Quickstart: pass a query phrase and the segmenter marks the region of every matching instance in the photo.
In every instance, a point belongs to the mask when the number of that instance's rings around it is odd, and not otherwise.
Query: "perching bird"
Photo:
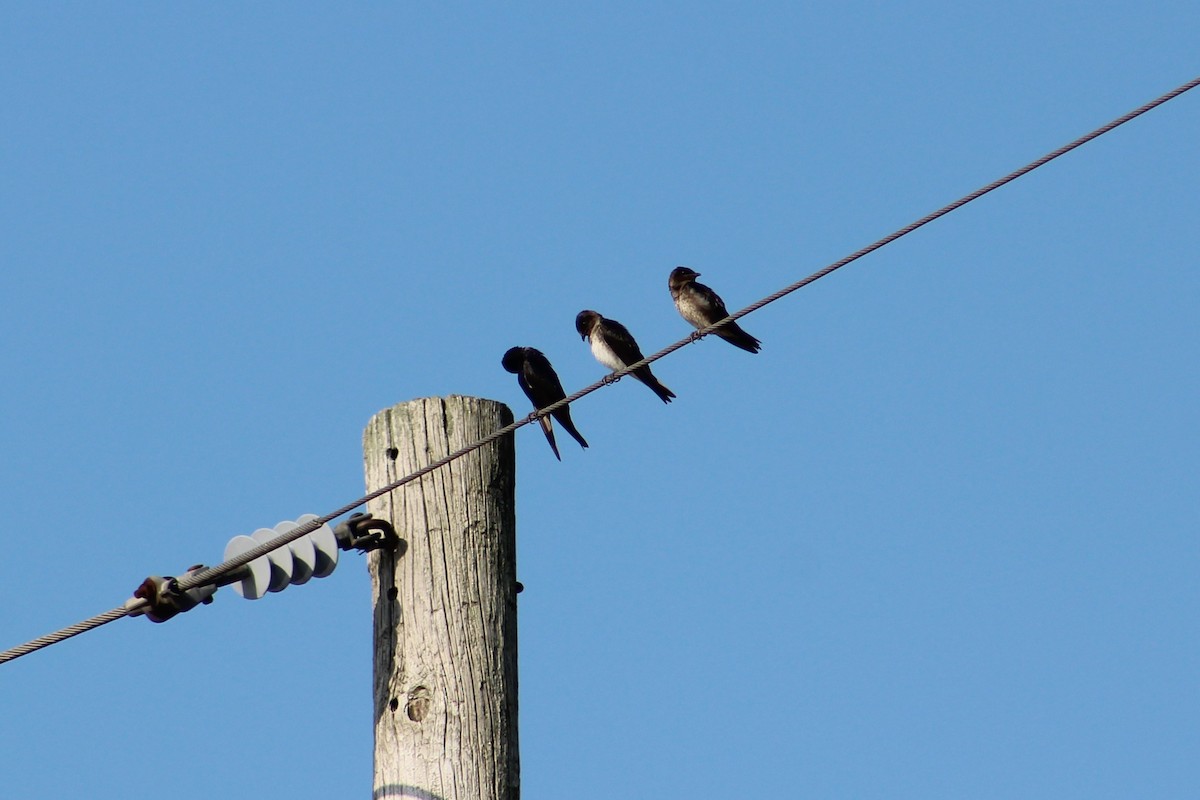
[[[558,376],[547,358],[538,349],[527,347],[512,347],[504,355],[501,362],[504,369],[517,375],[519,385],[538,410],[542,409],[566,397]],[[568,404],[550,413],[584,449],[589,445],[575,427],[571,419]],[[538,420],[555,456],[562,461],[556,444],[550,416],[543,416]]]
[[[636,342],[626,328],[618,322],[605,318],[593,310],[583,310],[576,317],[576,328],[583,339],[588,339],[594,357],[602,364],[614,370],[619,370],[644,358]],[[656,379],[647,364],[630,373],[637,379],[649,387],[665,403],[669,403],[676,395]]]
[[[696,328],[701,329],[730,315],[722,299],[709,287],[694,280],[700,274],[687,267],[679,266],[672,271],[669,278],[669,289],[677,309],[684,319]],[[734,321],[712,331],[716,335],[736,346],[751,353],[758,353],[762,342],[746,332]]]

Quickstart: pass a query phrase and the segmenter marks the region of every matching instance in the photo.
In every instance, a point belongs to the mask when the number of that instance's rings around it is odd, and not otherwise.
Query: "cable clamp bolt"
[[[179,592],[177,578],[170,576],[150,576],[134,591],[133,598],[125,604],[130,610],[130,616],[144,615],[155,623],[165,622],[178,614],[189,610],[200,604],[210,604],[217,587],[213,585],[199,587]],[[204,565],[196,565],[188,570],[186,575],[194,574],[206,568]],[[149,605],[142,608],[133,608],[134,600],[143,600]]]
[[[380,549],[396,550],[400,546],[401,541],[394,528],[387,520],[376,519],[369,513],[358,512],[336,526],[334,532],[339,548],[343,550],[357,549],[360,553]]]

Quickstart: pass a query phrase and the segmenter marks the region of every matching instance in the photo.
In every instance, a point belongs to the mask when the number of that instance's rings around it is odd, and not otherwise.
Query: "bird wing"
[[[695,296],[697,300],[702,306],[711,320],[716,321],[729,315],[723,300],[716,292],[706,285],[694,282]]]
[[[555,371],[547,358],[539,352],[535,351],[528,354],[523,371],[519,377],[528,397],[532,400],[537,408],[543,408],[566,397],[565,392]]]
[[[626,365],[634,363],[645,358],[630,332],[621,323],[607,319],[603,319],[600,324],[601,333],[615,355]]]

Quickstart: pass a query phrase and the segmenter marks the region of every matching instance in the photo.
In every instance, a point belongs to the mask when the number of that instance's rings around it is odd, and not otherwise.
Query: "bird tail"
[[[731,323],[713,331],[714,333],[726,341],[742,349],[752,353],[758,353],[761,348],[761,341],[746,332],[735,323]]]
[[[552,426],[551,418],[547,416],[539,418],[539,423],[556,458],[561,462],[561,456],[556,444]]]
[[[671,390],[659,382],[653,375],[648,367],[644,367],[634,373],[635,377],[646,385],[665,403],[669,403],[677,396]]]
[[[568,433],[580,444],[582,448],[588,448],[588,444],[582,435],[579,433],[570,417],[569,407],[564,407],[554,412],[554,416]]]

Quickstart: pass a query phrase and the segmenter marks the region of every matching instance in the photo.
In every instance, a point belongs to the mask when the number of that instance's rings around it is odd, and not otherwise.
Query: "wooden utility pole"
[[[403,797],[424,800],[519,800],[515,543],[515,459],[513,437],[507,436],[369,503],[368,512],[393,524],[403,543],[398,553],[375,551],[368,560],[374,597],[374,713],[375,721],[374,798]],[[412,400],[375,414],[363,434],[367,491],[377,489],[514,421],[511,411],[499,401],[452,396]]]

